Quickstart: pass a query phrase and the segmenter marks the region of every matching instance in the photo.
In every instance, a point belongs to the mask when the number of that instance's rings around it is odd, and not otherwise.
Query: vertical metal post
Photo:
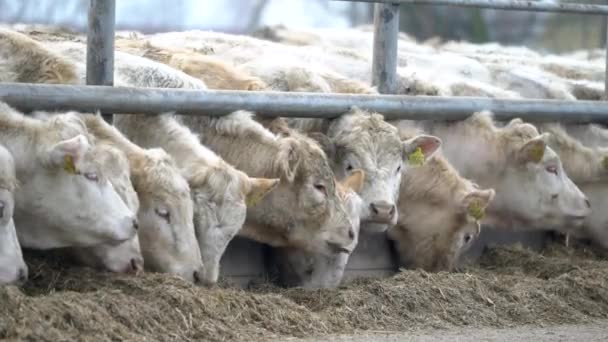
[[[397,91],[397,79],[396,75],[397,71],[398,37],[399,27],[399,4],[383,4],[377,3],[374,9],[374,39],[372,69],[372,84],[377,87],[380,94],[395,94]]]
[[[606,48],[605,65],[605,79],[604,100],[608,102],[608,17],[606,17],[604,29],[605,32],[606,30],[606,45],[605,50]]]
[[[88,15],[87,49],[86,82],[87,85],[98,85],[113,86],[114,82],[113,76],[114,70],[114,44],[115,22],[115,0],[90,0]],[[104,118],[108,122],[112,122],[112,113],[102,113]]]

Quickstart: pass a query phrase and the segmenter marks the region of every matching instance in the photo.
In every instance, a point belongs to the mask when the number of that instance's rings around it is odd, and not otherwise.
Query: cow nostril
[[[20,268],[18,272],[18,281],[20,282],[24,282],[26,281],[28,277],[27,270],[24,268]]]
[[[137,230],[139,229],[139,225],[137,220],[135,218],[133,221],[133,227],[136,231]]]
[[[379,214],[378,210],[375,204],[373,203],[371,203],[370,206],[374,214],[377,214],[375,215]]]
[[[590,209],[591,208],[591,204],[589,200],[587,199],[585,199],[585,203],[587,207],[588,208]]]
[[[396,209],[395,205],[393,205],[390,210],[389,213],[390,216],[392,217],[395,213]]]
[[[139,265],[136,259],[132,258],[130,261],[131,271],[136,272],[138,272],[140,269]]]
[[[353,240],[354,240],[355,236],[354,230],[352,229],[350,229],[348,234],[350,239]]]

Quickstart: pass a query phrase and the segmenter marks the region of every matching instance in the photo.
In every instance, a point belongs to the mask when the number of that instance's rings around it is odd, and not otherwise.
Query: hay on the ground
[[[252,340],[280,336],[308,336],[370,330],[408,331],[414,329],[470,326],[506,327],[527,324],[538,325],[573,324],[608,318],[608,260],[589,250],[551,246],[541,254],[518,247],[498,248],[488,251],[476,266],[472,266],[459,273],[430,273],[409,269],[387,279],[358,281],[334,290],[281,289],[267,283],[245,291],[230,287],[198,288],[177,278],[159,274],[146,274],[137,277],[104,273],[77,267],[62,268],[40,257],[30,257],[31,279],[25,287],[0,287],[0,338],[52,341],[78,339],[193,340]]]

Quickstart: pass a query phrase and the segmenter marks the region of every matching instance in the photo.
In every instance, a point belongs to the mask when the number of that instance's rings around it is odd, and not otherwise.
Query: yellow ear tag
[[[479,200],[473,200],[469,205],[467,209],[470,216],[479,221],[480,220],[485,216],[485,211],[481,204]]]
[[[425,157],[420,147],[417,147],[414,152],[410,153],[408,156],[408,161],[411,166],[420,166],[424,164],[425,158]]]
[[[605,170],[608,170],[608,156],[605,156],[602,161],[602,165]]]
[[[533,161],[537,163],[541,162],[542,159],[544,154],[544,149],[545,149],[543,145],[535,145],[530,151],[530,155]]]
[[[75,164],[72,156],[68,155],[67,154],[64,158],[63,167],[67,172],[73,174],[77,174],[77,172]]]
[[[252,207],[256,205],[260,200],[262,197],[263,196],[252,194],[246,196],[246,206],[248,207]]]

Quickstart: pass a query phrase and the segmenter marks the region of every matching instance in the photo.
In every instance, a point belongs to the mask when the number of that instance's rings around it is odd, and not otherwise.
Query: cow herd
[[[22,283],[29,275],[20,249],[64,249],[82,264],[114,272],[138,273],[144,270],[176,275],[197,284],[212,285],[219,279],[221,258],[231,240],[238,235],[275,247],[280,271],[289,274],[291,284],[306,287],[336,287],[340,282],[349,257],[358,244],[360,230],[385,235],[394,242],[402,266],[434,271],[453,270],[486,224],[505,230],[554,230],[608,248],[608,213],[602,210],[608,172],[608,130],[596,125],[529,124],[520,119],[497,123],[488,111],[479,112],[460,122],[385,120],[381,114],[354,108],[335,119],[269,119],[241,110],[223,117],[128,114],[115,115],[111,126],[97,114],[70,112],[21,112],[1,102],[0,111],[0,283]],[[278,42],[249,37],[197,31],[148,35],[118,33],[115,44],[115,86],[377,94],[369,84],[371,34],[364,29],[299,32],[280,27],[261,31],[259,35]],[[503,97],[594,98],[598,94],[596,62],[574,57],[543,57],[522,49],[449,43],[439,46],[416,44],[406,37],[400,37],[399,93]],[[83,36],[46,29],[15,27],[0,29],[0,81],[57,84],[85,84],[86,47]]]

